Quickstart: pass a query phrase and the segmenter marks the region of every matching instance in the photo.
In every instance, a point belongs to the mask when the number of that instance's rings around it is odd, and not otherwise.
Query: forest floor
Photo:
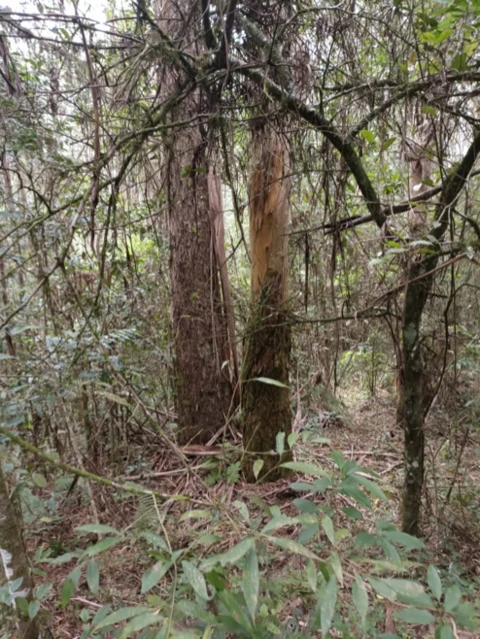
[[[434,409],[427,423],[427,470],[429,478],[424,500],[425,510],[423,529],[429,555],[436,565],[455,570],[457,574],[480,586],[480,497],[479,430],[471,428],[467,437],[463,428],[453,433],[451,417],[444,410]],[[389,499],[387,503],[376,503],[375,518],[384,517],[398,524],[400,497],[403,479],[402,431],[395,428],[395,402],[388,392],[380,392],[373,398],[363,391],[343,397],[346,412],[344,423],[328,426],[315,433],[320,443],[302,443],[301,436],[295,449],[296,459],[327,467],[332,464],[329,452],[335,450],[378,474],[380,486]],[[138,448],[139,459],[123,461],[117,468],[113,479],[127,481],[134,477],[136,483],[169,495],[183,494],[208,504],[221,502],[227,508],[237,500],[245,501],[252,510],[275,505],[285,514],[294,514],[293,498],[298,497],[288,486],[296,478],[250,486],[236,478],[235,451],[240,447],[228,446],[227,461],[198,454],[189,459],[193,472],[189,471],[168,451],[156,446],[151,457],[145,457],[145,448]],[[107,602],[114,607],[143,604],[146,595],[141,595],[141,576],[153,561],[148,554],[124,543],[101,555],[100,589],[96,597],[88,590],[85,573],[81,576],[78,587],[65,608],[60,605],[62,585],[75,565],[75,561],[57,564],[39,563],[43,576],[37,576],[37,582],[52,582],[54,595],[43,604],[56,638],[74,639],[81,636],[83,622]],[[38,549],[53,549],[56,556],[71,552],[93,539],[78,536],[74,529],[93,520],[92,510],[82,490],[78,487],[69,495],[59,499],[56,516],[49,521],[47,517],[30,525],[29,547],[33,556]],[[151,500],[113,493],[108,487],[93,486],[100,521],[121,530],[142,529],[159,530],[157,505],[152,506]],[[179,526],[177,504],[165,509],[164,529],[174,547],[181,548],[210,528],[200,520],[185,521]],[[214,531],[223,538],[213,552],[223,552],[239,541],[233,532],[217,523]],[[363,513],[366,522],[374,526],[373,513]],[[476,633],[459,632],[458,637],[480,637]],[[51,491],[38,489],[37,494],[47,498]],[[310,417],[319,410],[311,408],[308,413]],[[215,485],[207,486],[199,477]],[[301,427],[308,426],[306,416]],[[284,609],[284,617],[292,612]],[[299,601],[292,600],[292,609]],[[108,469],[100,472],[108,476]]]

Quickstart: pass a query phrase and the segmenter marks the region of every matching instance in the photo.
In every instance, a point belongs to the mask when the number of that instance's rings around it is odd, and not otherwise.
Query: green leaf
[[[393,137],[388,139],[382,144],[381,149],[383,151],[385,151],[389,149],[396,140],[396,137]]]
[[[259,576],[259,571],[257,554],[253,546],[249,551],[245,559],[242,582],[242,588],[245,598],[245,603],[253,621],[255,617],[258,604],[260,583]]]
[[[49,582],[50,583],[44,583],[39,586],[35,589],[35,598],[41,601],[47,598],[49,594],[53,587],[53,584]]]
[[[292,553],[311,559],[319,560],[319,557],[299,543],[295,541],[288,538],[280,538],[271,536],[267,536],[266,539],[272,543]]]
[[[248,553],[250,549],[254,546],[254,539],[250,537],[243,540],[227,551],[221,558],[221,564],[224,565],[231,563],[232,564],[236,564],[242,557]]]
[[[446,613],[450,613],[453,612],[460,602],[461,598],[461,591],[457,585],[453,585],[446,590],[445,595],[444,608]]]
[[[143,615],[146,613],[151,612],[151,609],[145,606],[131,606],[129,607],[124,607],[109,614],[101,620],[97,619],[94,619],[94,630],[97,631],[106,627],[112,625],[125,621],[136,616]]]
[[[34,473],[32,476],[32,480],[35,485],[40,488],[44,488],[47,486],[47,482],[43,474],[38,473]]]
[[[108,525],[91,523],[77,527],[76,531],[81,534],[87,533],[100,534],[114,534],[118,535],[120,534],[118,530]]]
[[[281,382],[277,380],[271,378],[263,377],[259,377],[257,378],[253,378],[248,381],[256,381],[267,384],[276,386],[282,388],[284,388],[288,389],[289,387]]]
[[[172,560],[165,561],[161,560],[156,563],[145,572],[142,576],[142,580],[141,593],[143,594],[147,592],[159,582],[164,576],[168,571],[173,564]]]
[[[63,583],[61,593],[61,605],[65,608],[74,592],[75,592],[76,585],[71,579],[67,578]]]
[[[427,579],[428,585],[432,593],[439,602],[442,595],[442,585],[440,577],[439,577],[437,569],[432,565],[430,565],[427,572]]]
[[[397,595],[395,591],[382,580],[374,578],[368,578],[368,580],[371,585],[380,596],[392,602],[397,599]]]
[[[452,627],[448,624],[443,624],[435,629],[435,639],[455,639],[455,636]]]
[[[127,624],[120,635],[119,639],[126,639],[132,635],[133,633],[148,627],[161,623],[164,619],[163,617],[156,613],[149,612],[135,617]]]
[[[435,607],[430,597],[425,593],[424,588],[420,583],[411,580],[394,578],[384,580],[387,585],[393,589],[404,603],[409,603],[422,606],[426,608],[433,608]]]
[[[192,587],[195,592],[201,599],[208,600],[209,596],[205,579],[202,573],[195,565],[185,559],[182,564],[185,576],[188,582]]]
[[[375,133],[369,130],[365,129],[364,129],[360,131],[360,133],[365,140],[370,143],[373,143],[375,139]]]
[[[324,636],[327,636],[328,633],[332,624],[337,598],[338,589],[336,577],[332,576],[326,585],[321,590],[319,595],[321,603],[320,607],[321,617],[321,629]]]
[[[341,587],[343,587],[343,572],[340,557],[335,551],[330,557],[329,564],[335,575]]]
[[[260,459],[256,459],[253,465],[253,472],[255,479],[258,479],[259,474],[264,465],[264,460]]]
[[[403,546],[406,550],[421,549],[425,548],[425,543],[421,539],[400,531],[396,530],[385,530],[382,535],[395,544]]]
[[[87,582],[88,586],[93,595],[97,595],[99,588],[99,570],[97,562],[93,559],[91,559],[87,566],[87,574],[86,572]]]
[[[276,436],[276,451],[279,455],[283,455],[283,454],[285,450],[285,432],[278,432]]]
[[[332,545],[335,545],[335,538],[333,522],[331,518],[327,515],[322,519],[321,524],[322,526],[328,539]]]
[[[360,484],[376,498],[382,501],[388,501],[388,499],[384,493],[378,485],[374,482],[362,476],[354,474],[356,481]]]
[[[252,624],[242,605],[238,601],[237,595],[227,590],[222,590],[218,595],[218,597],[228,611],[235,623],[239,625],[250,633],[252,630]]]
[[[466,628],[470,630],[477,630],[480,625],[480,621],[477,615],[476,609],[474,605],[470,602],[463,602],[456,607],[454,612],[455,620],[457,624]]]
[[[312,560],[309,560],[307,564],[306,571],[307,580],[308,584],[314,593],[316,592],[317,588],[317,574],[315,564]]]
[[[195,509],[184,513],[179,520],[181,522],[190,519],[205,519],[212,520],[212,513],[206,510]]]
[[[357,574],[355,581],[352,587],[352,597],[355,605],[359,613],[361,620],[363,626],[365,626],[368,609],[368,595],[365,583],[364,582],[360,575]]]
[[[140,537],[144,539],[155,547],[164,550],[168,554],[172,554],[164,538],[157,534],[150,531],[145,531],[141,533]]]
[[[422,625],[427,625],[435,621],[435,617],[429,612],[425,610],[418,609],[412,608],[406,608],[396,611],[394,614],[395,619],[403,621],[407,623]]]
[[[29,602],[28,609],[28,615],[31,620],[35,618],[38,613],[40,609],[40,602],[36,600]]]
[[[84,557],[91,557],[111,548],[123,541],[124,541],[124,537],[108,537],[87,548],[84,553]]]
[[[300,433],[296,432],[292,432],[288,435],[287,442],[289,447],[291,450],[294,446],[300,435]]]
[[[313,464],[308,463],[304,462],[284,462],[281,466],[288,469],[301,473],[312,476],[317,477],[328,477],[328,474],[321,468]]]
[[[300,512],[311,514],[317,514],[319,511],[319,507],[315,503],[308,499],[302,498],[298,498],[293,501],[294,504]]]

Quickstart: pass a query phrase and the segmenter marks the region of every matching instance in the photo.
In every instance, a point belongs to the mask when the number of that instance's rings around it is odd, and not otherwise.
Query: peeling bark
[[[277,435],[283,432],[287,438],[292,429],[289,384],[290,329],[287,304],[289,199],[290,195],[290,179],[284,176],[289,172],[288,151],[283,140],[272,130],[260,128],[253,135],[253,167],[249,187],[252,311],[247,327],[246,345],[242,370],[242,392],[243,432],[245,455],[243,467],[248,481],[255,481],[253,469],[256,458],[264,461],[259,478],[276,479],[286,473],[278,466],[291,457],[285,440],[285,452],[282,456],[275,454]],[[281,385],[257,381],[258,377],[276,381]]]

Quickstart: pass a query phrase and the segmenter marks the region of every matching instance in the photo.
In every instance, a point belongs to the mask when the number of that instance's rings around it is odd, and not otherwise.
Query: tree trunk
[[[418,535],[420,522],[422,492],[424,475],[424,454],[425,436],[424,432],[425,380],[423,366],[421,326],[422,315],[434,281],[434,272],[440,258],[441,242],[449,225],[453,206],[468,178],[470,172],[480,151],[480,134],[477,134],[460,164],[453,168],[445,180],[440,198],[436,207],[435,220],[428,237],[435,252],[421,261],[416,261],[411,264],[405,296],[404,318],[402,336],[403,387],[402,391],[403,403],[405,474],[402,508],[402,529],[410,534]]]
[[[242,402],[244,450],[244,470],[248,481],[255,481],[254,464],[259,458],[264,462],[258,477],[274,480],[286,473],[278,465],[291,457],[286,440],[292,429],[292,414],[290,404],[289,380],[290,330],[287,304],[289,207],[290,187],[288,151],[279,135],[267,127],[256,130],[253,137],[253,168],[249,185],[252,310],[246,331],[246,342],[242,372]],[[285,433],[285,454],[276,454],[278,433]]]
[[[176,136],[169,160],[169,197],[171,265],[172,313],[175,354],[175,371],[174,378],[179,443],[184,444],[192,442],[205,444],[224,423],[230,407],[231,389],[228,377],[228,368],[223,364],[230,361],[226,320],[223,313],[215,246],[215,239],[211,222],[208,177],[207,147],[198,130],[194,128],[182,131]]]
[[[33,591],[33,583],[23,541],[22,530],[17,518],[14,506],[9,496],[8,489],[0,462],[0,587],[6,585],[11,594],[11,606],[15,613],[17,636],[22,639],[39,639],[39,630],[37,618],[30,620],[27,613],[20,610],[17,599],[21,597],[29,601]],[[19,579],[23,581],[14,591],[8,585]]]
[[[200,88],[195,88],[182,102],[170,112],[169,121],[176,122],[183,120],[196,123],[172,128],[164,134],[168,196],[173,339],[174,343],[174,391],[178,428],[178,441],[182,445],[194,442],[198,444],[205,443],[222,427],[231,408],[232,391],[229,369],[231,358],[228,327],[219,279],[219,255],[214,228],[214,220],[218,210],[218,198],[209,179],[210,159],[215,155],[209,144],[210,134],[208,125],[198,123],[201,115],[214,109],[212,97]],[[157,0],[156,7],[159,27],[192,56],[203,53],[203,40],[196,38],[196,29],[201,30],[201,11],[196,2],[190,2],[190,19],[188,31],[184,30],[177,3]],[[170,99],[178,86],[185,82],[184,72],[179,64],[165,65],[160,81],[160,94]]]

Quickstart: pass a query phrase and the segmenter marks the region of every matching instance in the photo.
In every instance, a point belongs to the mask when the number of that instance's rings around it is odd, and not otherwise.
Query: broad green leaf
[[[427,579],[428,585],[432,593],[439,602],[442,595],[442,585],[440,577],[439,577],[437,569],[432,565],[430,565],[427,572]]]
[[[425,543],[421,539],[400,531],[396,530],[383,530],[383,535],[392,542],[398,545],[403,546],[406,550],[421,549],[425,548]]]
[[[99,570],[98,565],[95,559],[91,559],[87,566],[87,584],[92,594],[97,595],[99,588]]]
[[[132,606],[120,608],[102,619],[93,619],[94,630],[97,631],[106,627],[112,625],[122,622],[137,616],[151,612],[151,609],[145,606]]]
[[[431,624],[435,621],[435,617],[429,612],[425,610],[418,609],[412,608],[407,608],[396,611],[394,614],[395,619],[414,624],[423,625]]]
[[[40,609],[40,602],[36,600],[29,602],[28,609],[28,615],[31,620],[35,618],[38,613]]]
[[[256,381],[267,384],[272,385],[279,387],[288,389],[289,387],[281,382],[277,380],[271,378],[263,377],[259,377],[257,378],[253,378],[248,381]]]
[[[34,484],[40,488],[44,488],[47,486],[47,482],[43,474],[38,473],[34,473],[32,476],[32,480]]]
[[[303,526],[299,534],[298,539],[298,543],[304,544],[311,540],[318,533],[319,527],[318,521],[317,523],[310,524]]]
[[[253,465],[253,472],[255,479],[258,479],[259,474],[264,465],[264,460],[260,459],[256,459]]]
[[[259,576],[259,571],[257,554],[254,547],[252,547],[246,556],[243,571],[242,588],[246,604],[252,619],[254,621],[258,604],[260,583]]]
[[[368,580],[371,585],[380,596],[392,602],[397,599],[397,594],[391,587],[386,584],[384,580],[373,578],[368,578]]]
[[[160,548],[169,554],[171,552],[164,538],[157,534],[150,531],[145,531],[141,533],[140,537],[144,539],[150,543],[155,547]]]
[[[77,588],[81,576],[82,570],[82,566],[80,565],[74,568],[67,577],[67,579],[70,579]]]
[[[235,564],[253,547],[255,542],[253,538],[250,537],[243,540],[227,551],[221,558],[221,564],[224,565],[231,563],[231,564]]]
[[[115,546],[124,541],[124,537],[108,537],[87,548],[84,553],[84,557],[91,557],[96,555]]]
[[[312,560],[309,560],[307,564],[306,571],[307,580],[308,584],[314,593],[316,592],[317,588],[317,573],[316,569],[315,564]]]
[[[368,595],[365,583],[364,582],[360,575],[357,574],[355,581],[352,587],[352,597],[355,605],[359,613],[361,620],[363,626],[365,626],[366,618],[368,610]]]
[[[435,629],[435,639],[455,639],[455,635],[454,635],[452,627],[448,624],[443,624]]]
[[[186,579],[196,593],[201,599],[208,600],[209,596],[205,579],[202,573],[195,565],[185,559],[182,563],[182,565]]]
[[[327,515],[322,519],[321,524],[322,526],[328,539],[332,545],[335,545],[335,540],[334,527],[332,519]]]
[[[319,595],[321,603],[320,605],[321,619],[321,629],[324,636],[327,636],[330,629],[335,611],[338,590],[336,577],[332,575],[328,582],[321,590]]]
[[[126,639],[132,635],[133,633],[148,627],[161,623],[165,619],[158,614],[149,612],[135,617],[131,619],[120,634],[119,639]]]
[[[142,579],[142,585],[141,590],[142,594],[146,593],[153,587],[159,583],[159,582],[165,575],[173,564],[173,561],[169,560],[165,561],[161,560],[156,563],[143,574]]]
[[[460,602],[461,598],[461,591],[457,585],[453,585],[446,590],[445,595],[444,608],[446,613],[452,613]]]
[[[342,492],[356,501],[359,505],[369,509],[370,510],[372,509],[372,505],[370,500],[367,495],[358,488],[344,482],[340,486],[338,492]]]
[[[328,477],[328,474],[321,468],[314,464],[303,462],[284,462],[281,466],[288,469],[311,476],[318,477]]]
[[[347,461],[344,456],[340,451],[336,450],[332,450],[331,453],[331,457],[334,462],[341,471],[344,467],[347,462]]]
[[[35,589],[35,598],[39,600],[41,600],[46,599],[53,587],[53,583],[43,583]]]
[[[61,593],[61,605],[65,608],[74,592],[76,587],[75,584],[71,579],[67,578],[63,583]]]
[[[101,534],[114,534],[119,535],[120,533],[118,530],[108,525],[102,524],[91,523],[87,524],[77,527],[76,530],[77,532],[82,534],[86,533]]]
[[[294,504],[300,512],[311,514],[317,514],[319,511],[319,507],[315,503],[308,499],[298,498],[293,501]]]
[[[370,143],[373,143],[375,139],[375,133],[369,130],[365,129],[364,129],[360,131],[360,133],[365,140]]]
[[[396,578],[390,578],[383,581],[396,592],[400,600],[401,600],[405,603],[409,603],[422,606],[426,608],[434,608],[434,605],[430,597],[426,594],[423,586],[419,583],[411,580]]]
[[[456,607],[454,611],[455,620],[457,624],[470,630],[477,630],[480,626],[480,620],[477,614],[475,606],[470,602],[463,602]]]
[[[288,435],[287,442],[289,447],[291,450],[294,446],[300,435],[300,433],[296,432],[292,432]]]

